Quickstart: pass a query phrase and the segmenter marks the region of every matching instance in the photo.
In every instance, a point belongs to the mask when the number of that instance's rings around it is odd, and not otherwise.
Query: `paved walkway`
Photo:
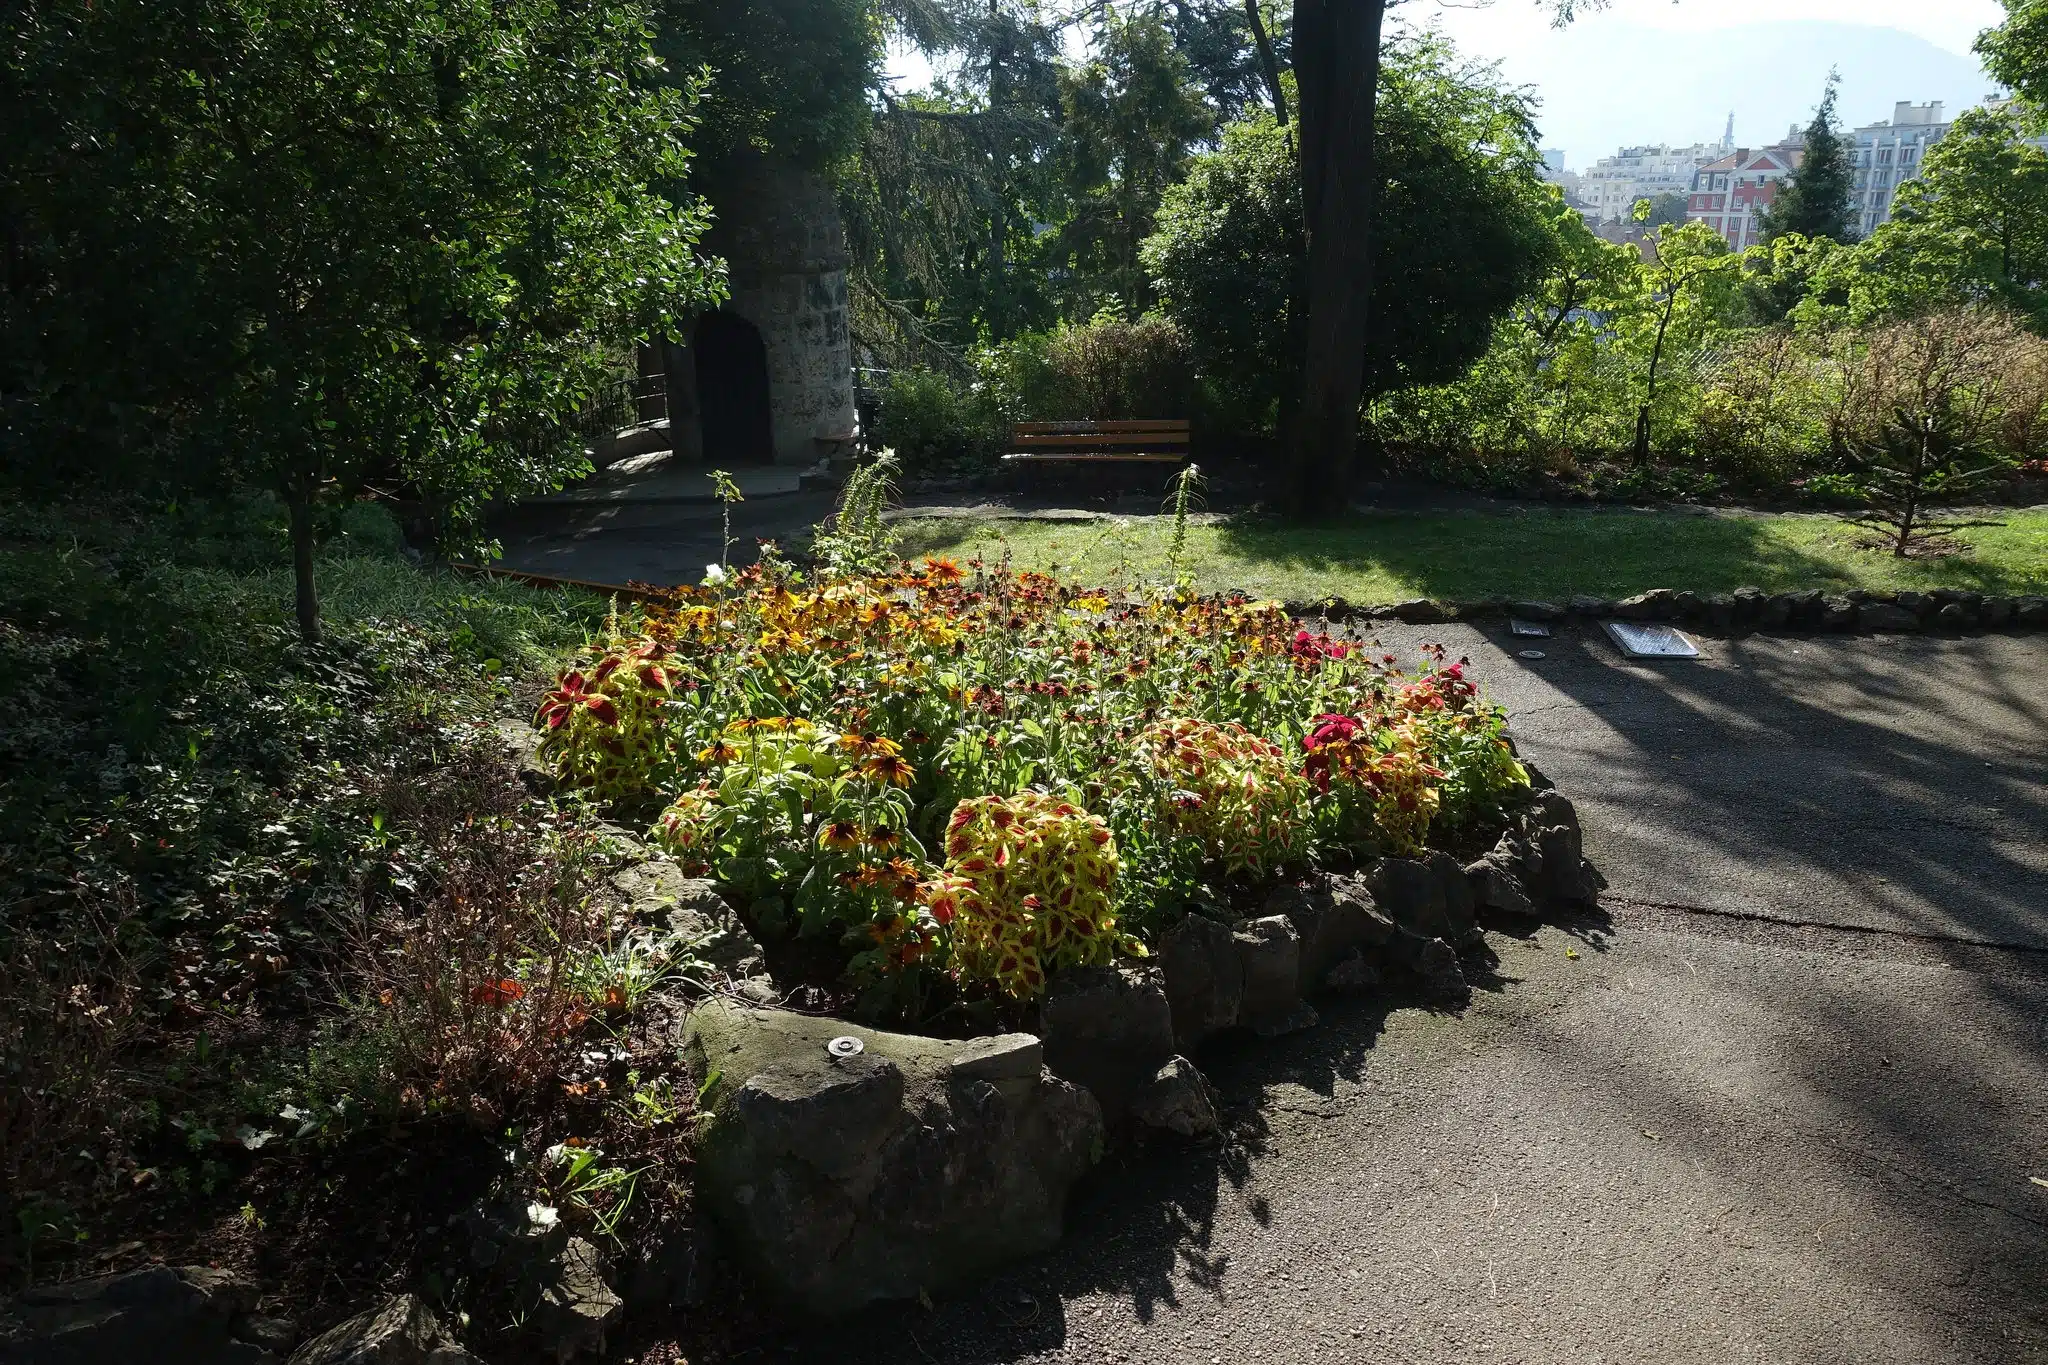
[[[821,1361],[1443,1362],[1955,1364],[2048,1361],[2048,1187],[2048,1062],[2048,638],[1706,641],[1701,663],[1628,664],[1591,634],[1566,633],[1527,665],[1477,630],[1449,627],[1381,632],[1392,648],[1431,635],[1472,656],[1481,682],[1515,708],[1523,749],[1579,801],[1590,854],[1612,880],[1605,913],[1523,939],[1491,935],[1497,973],[1462,1016],[1333,1005],[1320,1029],[1276,1044],[1223,1046],[1200,1059],[1232,1103],[1240,1135],[1226,1152],[1136,1160],[1105,1171],[1078,1200],[1060,1252],[935,1310],[880,1310],[850,1329],[790,1342],[790,1358]]]

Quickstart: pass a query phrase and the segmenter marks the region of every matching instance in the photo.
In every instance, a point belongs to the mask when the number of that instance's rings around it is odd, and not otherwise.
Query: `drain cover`
[[[1693,658],[1698,656],[1698,649],[1684,633],[1666,625],[1609,621],[1604,623],[1605,631],[1626,656],[1641,658]]]
[[[1553,632],[1547,624],[1512,617],[1509,622],[1511,634],[1516,637],[1549,638]]]
[[[836,1058],[848,1058],[859,1055],[864,1051],[864,1044],[858,1037],[842,1035],[832,1039],[825,1045],[828,1054]]]

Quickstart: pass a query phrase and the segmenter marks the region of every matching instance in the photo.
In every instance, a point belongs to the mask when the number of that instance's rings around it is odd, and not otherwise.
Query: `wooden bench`
[[[1013,451],[1002,458],[1004,468],[1020,474],[1033,469],[1053,467],[1106,470],[1178,469],[1189,457],[1190,425],[1186,419],[1141,419],[1137,420],[1033,422],[1015,424],[1012,440]]]

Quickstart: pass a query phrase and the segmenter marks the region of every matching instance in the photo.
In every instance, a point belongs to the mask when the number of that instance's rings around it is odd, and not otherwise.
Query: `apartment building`
[[[1917,176],[1928,151],[1947,133],[1953,122],[1944,118],[1942,101],[1924,103],[1896,102],[1892,119],[1854,129],[1850,136],[1853,173],[1852,214],[1861,235],[1866,236],[1890,218],[1896,188]]]
[[[1725,136],[1721,143],[1675,147],[1665,144],[1621,148],[1616,155],[1601,158],[1579,176],[1579,198],[1594,223],[1627,221],[1638,199],[1654,199],[1661,194],[1687,195],[1698,168],[1724,156],[1733,146]]]
[[[1803,136],[1795,127],[1781,143],[1758,149],[1737,149],[1700,167],[1689,187],[1687,221],[1703,221],[1737,251],[1761,239],[1761,215],[1774,201],[1778,185],[1795,171],[1801,161]]]

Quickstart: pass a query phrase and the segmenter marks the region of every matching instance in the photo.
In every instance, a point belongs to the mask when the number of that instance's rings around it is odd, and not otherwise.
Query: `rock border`
[[[1595,899],[1606,883],[1585,858],[1574,804],[1532,771],[1536,786],[1487,853],[1465,864],[1446,852],[1374,860],[1353,874],[1319,876],[1276,888],[1251,914],[1230,922],[1189,909],[1158,941],[1156,957],[1057,971],[1038,1004],[1034,1031],[953,1041],[886,1031],[780,1008],[751,993],[699,1002],[685,1024],[680,1050],[705,1099],[697,1194],[740,1262],[783,1304],[812,1316],[834,1317],[870,1303],[955,1288],[1058,1242],[1068,1190],[1111,1148],[1212,1142],[1222,1135],[1216,1095],[1189,1055],[1223,1032],[1273,1039],[1319,1023],[1311,997],[1400,987],[1397,999],[1463,1005],[1471,996],[1463,960],[1484,946],[1482,922],[1523,930]],[[844,1054],[826,1046],[840,1035],[861,1045]]]
[[[1612,619],[1675,622],[1713,630],[1747,633],[1819,633],[1926,632],[1950,634],[2048,630],[2048,595],[2007,596],[1956,589],[1884,593],[1855,589],[1836,595],[1813,589],[1774,593],[1748,586],[1729,593],[1704,594],[1661,587],[1620,599],[1577,594],[1561,603],[1496,597],[1464,601],[1413,599],[1389,604],[1361,605],[1334,598],[1323,601],[1288,601],[1283,606],[1296,619],[1352,622],[1390,619],[1408,624],[1438,624],[1507,617],[1545,622]]]

